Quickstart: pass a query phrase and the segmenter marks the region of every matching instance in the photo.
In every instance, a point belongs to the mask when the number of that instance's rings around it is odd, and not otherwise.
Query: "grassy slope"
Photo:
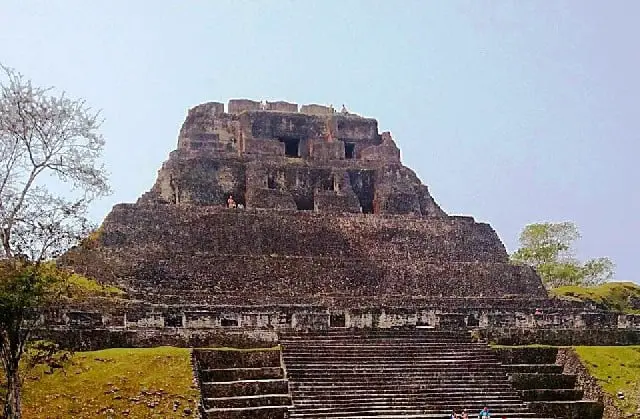
[[[625,395],[625,400],[618,400],[619,407],[628,413],[635,412],[640,406],[640,346],[602,347],[580,346],[575,348],[587,367],[591,375],[597,378],[602,388],[616,398],[616,393],[621,390]]]
[[[184,408],[190,408],[192,413],[188,417],[195,417],[197,410],[198,391],[193,384],[193,376],[188,349],[165,347],[140,349],[112,349],[90,352],[77,352],[63,370],[56,370],[51,374],[46,374],[44,367],[27,372],[23,393],[23,415],[27,418],[83,418],[106,417],[154,418],[185,417]],[[179,402],[177,410],[173,411],[174,402]]]
[[[589,287],[567,286],[550,290],[550,293],[561,298],[574,299],[585,301],[591,301],[603,307],[615,310],[624,311],[630,313],[640,313],[640,310],[634,310],[629,307],[629,297],[640,298],[640,285],[630,282],[610,282],[594,287]]]

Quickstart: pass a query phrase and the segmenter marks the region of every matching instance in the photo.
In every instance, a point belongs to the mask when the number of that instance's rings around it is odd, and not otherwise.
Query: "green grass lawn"
[[[26,373],[23,391],[23,417],[28,418],[123,418],[159,418],[196,417],[199,393],[194,384],[189,349],[166,347],[126,349],[121,348],[75,353],[62,369],[57,369],[50,373],[45,367],[38,367]]]
[[[591,375],[597,378],[602,388],[609,393],[617,400],[618,406],[628,413],[635,413],[640,406],[640,346],[621,346],[615,347],[579,346],[575,349],[587,367]],[[621,390],[625,396],[625,400],[618,400],[615,394]]]

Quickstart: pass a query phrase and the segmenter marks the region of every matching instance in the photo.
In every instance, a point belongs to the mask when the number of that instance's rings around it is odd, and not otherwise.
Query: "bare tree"
[[[93,200],[110,192],[106,171],[99,162],[105,142],[99,131],[102,122],[99,112],[92,111],[83,100],[73,99],[50,88],[37,87],[14,70],[0,64],[0,239],[2,246],[0,257],[5,268],[1,277],[0,292],[4,297],[0,299],[0,351],[8,383],[5,415],[9,418],[20,418],[20,385],[18,364],[38,309],[50,294],[43,287],[50,283],[50,278],[37,270],[41,263],[56,256],[83,237],[88,232],[87,206]]]

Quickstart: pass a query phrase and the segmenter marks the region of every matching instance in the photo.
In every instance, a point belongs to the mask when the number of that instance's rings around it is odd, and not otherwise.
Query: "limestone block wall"
[[[323,105],[313,104],[306,105],[302,105],[300,108],[300,112],[305,114],[312,115],[330,115],[334,113],[334,111],[331,107]]]
[[[255,101],[246,99],[232,99],[228,101],[228,113],[232,114],[236,114],[247,111],[260,110],[261,108],[261,104],[259,101]]]
[[[284,112],[289,112],[294,113],[298,112],[298,106],[296,103],[292,103],[284,101],[278,101],[272,102],[266,101],[266,110]]]

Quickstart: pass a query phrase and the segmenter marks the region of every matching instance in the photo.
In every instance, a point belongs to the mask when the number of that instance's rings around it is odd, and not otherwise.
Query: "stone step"
[[[285,379],[273,379],[269,380],[249,380],[239,381],[217,382],[200,382],[201,393],[203,397],[220,397],[243,396],[249,396],[263,394],[281,394],[288,393],[288,381]]]
[[[457,342],[435,341],[430,342],[426,341],[420,341],[404,340],[400,342],[392,342],[382,339],[379,341],[368,340],[364,341],[352,340],[339,342],[330,340],[316,341],[295,342],[281,341],[280,343],[283,348],[295,347],[299,348],[322,347],[350,347],[359,346],[386,349],[393,347],[402,348],[446,349],[463,349],[472,350],[476,349],[480,350],[485,349],[479,344],[471,344],[463,342]]]
[[[301,371],[316,372],[327,372],[327,369],[341,373],[351,371],[366,371],[387,372],[394,373],[398,371],[417,371],[425,375],[441,375],[446,374],[457,375],[464,374],[468,375],[485,374],[488,370],[481,365],[473,366],[466,366],[450,365],[445,368],[440,364],[431,365],[431,364],[424,365],[418,363],[413,366],[410,364],[360,364],[349,362],[351,363],[318,363],[308,364],[298,363],[291,365],[287,364],[286,372],[291,373],[296,373]],[[508,376],[507,372],[500,368],[493,368],[489,370],[489,375],[494,376]]]
[[[473,346],[466,344],[454,345],[456,346],[448,345],[430,344],[418,343],[385,345],[373,343],[357,342],[350,343],[344,342],[338,343],[334,342],[332,343],[291,344],[282,344],[283,350],[295,350],[299,351],[324,350],[328,349],[335,350],[341,349],[348,350],[357,350],[361,349],[365,350],[392,351],[401,351],[412,352],[416,351],[429,352],[457,352],[462,351],[482,353],[490,353],[494,355],[488,348],[480,346]]]
[[[493,409],[527,412],[529,411],[527,405],[517,401],[506,401],[487,399],[486,401],[478,400],[457,400],[445,403],[423,403],[418,400],[406,401],[401,400],[383,401],[372,401],[361,399],[363,400],[342,401],[340,402],[331,400],[319,402],[317,401],[295,401],[294,405],[296,409],[324,407],[338,407],[342,408],[351,407],[369,407],[388,408],[393,407],[412,408],[426,410],[436,410],[456,408],[467,408],[480,410],[485,405],[490,404]]]
[[[476,386],[476,387],[465,386],[445,387],[435,387],[431,388],[421,385],[409,384],[384,386],[380,385],[373,388],[370,386],[334,386],[329,382],[322,385],[295,385],[290,387],[292,392],[301,396],[313,394],[324,394],[329,395],[338,393],[339,394],[359,395],[366,394],[374,395],[389,394],[403,394],[411,393],[434,394],[441,394],[444,399],[449,394],[455,394],[456,389],[461,389],[469,394],[478,392],[493,393],[498,393],[506,395],[519,394],[509,388],[503,387]]]
[[[579,400],[575,401],[540,401],[530,402],[529,406],[534,411],[542,415],[562,418],[599,419],[603,417],[604,406],[602,402],[590,400]]]
[[[375,397],[363,395],[362,397],[343,397],[337,394],[332,397],[323,398],[319,395],[315,397],[304,396],[304,397],[296,397],[295,406],[323,403],[375,403],[380,404],[409,403],[418,403],[422,405],[429,404],[436,404],[440,402],[447,403],[463,403],[467,402],[471,403],[476,402],[481,404],[488,403],[492,405],[500,403],[515,403],[522,404],[522,400],[517,395],[511,396],[505,396],[501,395],[491,396],[486,395],[473,397],[469,397],[461,395],[457,397],[448,397],[444,402],[442,398],[428,397],[418,394],[414,396],[401,395],[381,397]]]
[[[273,379],[284,378],[284,373],[281,367],[267,367],[263,368],[225,368],[205,369],[199,370],[200,381],[204,382],[223,381],[233,381],[255,379],[275,378]]]
[[[370,362],[375,361],[391,363],[396,362],[435,362],[439,363],[448,362],[457,362],[461,360],[481,362],[491,362],[497,365],[502,365],[495,358],[488,354],[449,354],[443,353],[439,355],[436,353],[415,353],[409,354],[398,352],[391,352],[387,353],[359,351],[347,352],[320,352],[298,353],[286,353],[283,357],[285,362],[292,361],[295,363],[316,361],[325,363],[337,361],[357,361]]]
[[[324,414],[320,417],[327,418],[348,418],[371,419],[402,419],[411,418],[434,419],[450,419],[450,411],[446,413],[430,413],[394,414],[393,411],[386,411],[373,414],[363,413],[346,413]],[[537,416],[534,414],[521,414],[501,413],[493,417],[513,419],[554,419],[552,418],[545,418]],[[297,413],[293,411],[289,413],[291,419],[296,417],[305,418],[319,417],[313,415],[316,413]],[[468,417],[475,418],[477,415],[471,413]]]
[[[339,364],[378,365],[408,364],[413,363],[427,366],[431,365],[438,366],[445,364],[453,364],[452,366],[464,367],[469,366],[494,366],[506,371],[499,362],[488,356],[484,357],[478,357],[474,356],[466,357],[443,357],[405,356],[399,355],[395,358],[393,354],[385,355],[373,355],[362,353],[358,355],[334,354],[327,355],[319,354],[313,356],[289,354],[283,357],[285,364],[293,366]]]
[[[445,369],[438,370],[434,368],[420,368],[419,366],[413,369],[409,367],[388,368],[379,368],[371,369],[364,367],[340,368],[336,368],[332,365],[325,365],[324,368],[317,366],[313,366],[308,369],[299,367],[286,369],[289,376],[313,376],[317,377],[328,376],[341,376],[378,375],[394,376],[398,375],[419,376],[427,378],[466,377],[470,378],[476,376],[491,378],[502,378],[507,379],[508,375],[502,371],[495,372],[491,371],[485,375],[480,371],[449,371]]]
[[[548,373],[557,374],[562,373],[563,367],[559,365],[555,364],[505,364],[505,369],[512,373],[543,373],[550,374]]]
[[[481,376],[488,377],[504,377],[505,379],[510,376],[506,372],[489,370],[489,373],[485,375],[482,370],[464,370],[460,369],[449,371],[447,367],[442,365],[435,367],[421,367],[419,366],[414,369],[408,368],[388,368],[368,369],[365,367],[337,368],[329,364],[324,366],[312,366],[307,370],[298,367],[286,370],[289,376],[331,376],[360,375],[364,373],[393,376],[401,375],[405,374],[411,376],[421,376],[426,378],[459,377],[477,377]],[[330,371],[333,367],[336,371]]]
[[[451,409],[447,409],[427,410],[418,408],[416,409],[409,409],[389,407],[385,408],[353,407],[354,408],[328,407],[324,407],[305,409],[300,409],[294,406],[290,411],[290,417],[308,417],[312,418],[337,417],[349,417],[378,416],[381,414],[386,414],[405,415],[423,415],[427,414],[434,415],[445,415],[450,414]],[[517,418],[537,417],[537,414],[525,411],[512,411],[508,410],[492,410],[492,417],[500,418],[505,417],[510,418],[519,417]],[[477,409],[478,413],[482,407]]]
[[[581,400],[584,394],[583,390],[579,389],[533,389],[529,390],[521,390],[520,392],[523,400],[528,401],[562,401]]]
[[[455,339],[389,339],[381,338],[379,339],[346,339],[342,340],[324,339],[318,339],[294,341],[280,340],[281,346],[286,348],[292,346],[300,347],[321,346],[348,346],[359,345],[383,347],[392,347],[390,346],[407,347],[422,346],[436,348],[460,348],[465,347],[470,348],[480,348],[482,344],[472,344],[466,341]]]
[[[521,390],[540,389],[572,389],[575,387],[576,379],[576,375],[562,374],[548,374],[526,373],[515,373],[511,375],[510,380],[514,388]]]
[[[289,394],[259,394],[261,395],[239,396],[207,398],[203,398],[205,408],[241,408],[267,406],[287,406],[291,404],[291,399]]]
[[[288,417],[288,411],[291,406],[259,406],[261,407],[239,408],[210,408],[204,410],[204,416],[208,419],[284,419]]]
[[[338,339],[342,338],[380,336],[391,337],[457,337],[470,339],[470,333],[465,331],[446,330],[429,328],[419,328],[397,329],[344,329],[336,328],[323,331],[305,333],[303,332],[288,333],[286,331],[281,332],[281,339],[287,339],[292,340],[314,338],[329,338]]]
[[[468,387],[484,387],[511,388],[508,379],[501,380],[479,379],[430,379],[419,378],[410,380],[405,376],[373,376],[351,377],[330,376],[326,377],[304,377],[290,376],[289,379],[297,384],[291,386],[291,388],[298,389],[302,385],[328,385],[332,383],[337,386],[344,387],[355,386],[359,385],[369,388],[382,388],[405,383],[410,386],[420,386],[423,388],[445,388],[454,389],[461,386]]]
[[[389,386],[386,388],[373,388],[365,386],[357,387],[337,387],[329,384],[324,386],[312,386],[301,384],[290,384],[290,388],[300,395],[326,394],[328,396],[335,394],[354,396],[368,395],[373,396],[377,396],[398,395],[398,396],[415,394],[432,395],[440,397],[453,396],[460,394],[472,396],[477,394],[496,395],[502,395],[506,396],[519,395],[518,391],[503,387],[492,388],[484,387],[461,387],[457,386],[454,388],[427,388],[421,385],[414,385],[408,384],[401,386]]]

